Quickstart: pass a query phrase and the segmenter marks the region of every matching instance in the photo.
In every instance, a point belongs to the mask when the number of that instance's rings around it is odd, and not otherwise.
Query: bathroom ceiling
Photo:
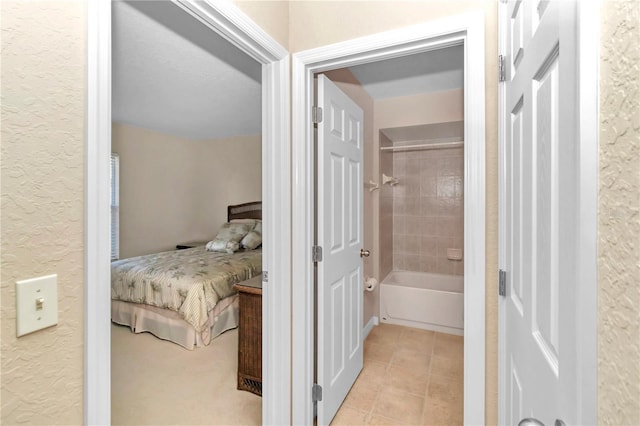
[[[459,45],[403,57],[349,67],[350,70],[373,99],[380,99],[421,94],[463,88],[464,68],[464,45]]]
[[[114,121],[191,139],[217,139],[241,135],[259,134],[261,130],[261,65],[171,2],[161,1],[113,1],[112,6],[112,115]]]

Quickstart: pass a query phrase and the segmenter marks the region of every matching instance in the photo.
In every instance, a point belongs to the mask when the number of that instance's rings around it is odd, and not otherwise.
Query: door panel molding
[[[263,397],[262,420],[267,424],[290,424],[290,358],[282,355],[290,352],[290,334],[281,332],[290,328],[291,251],[290,240],[290,146],[289,63],[288,52],[251,19],[230,2],[202,2],[194,0],[174,0],[175,4],[262,64],[262,177],[264,269],[269,272],[269,282],[277,285],[265,284],[263,290],[263,373]],[[86,222],[84,304],[85,327],[84,424],[110,425],[111,404],[110,393],[110,344],[109,185],[109,166],[111,147],[111,0],[87,1],[87,116],[85,222]]]
[[[465,44],[464,110],[465,122],[465,246],[465,287],[464,424],[483,424],[485,420],[485,198],[485,50],[484,13],[473,12],[304,51],[292,55],[292,137],[298,142],[292,145],[292,242],[292,279],[294,283],[292,297],[292,423],[297,424],[311,424],[313,420],[313,403],[311,397],[314,370],[313,267],[311,248],[313,244],[314,214],[314,166],[312,113],[313,99],[313,74],[319,72],[408,55],[459,44]]]
[[[600,25],[598,7],[587,2],[577,2],[576,57],[578,101],[576,114],[579,142],[575,160],[579,164],[576,181],[580,183],[575,195],[578,205],[579,216],[574,219],[579,226],[576,237],[577,251],[575,268],[579,285],[571,299],[575,300],[578,329],[575,335],[575,354],[581,354],[576,366],[577,411],[575,424],[595,424],[597,419],[597,390],[596,386],[597,356],[597,229],[598,99],[598,88],[599,32],[592,30]],[[511,251],[507,231],[511,215],[510,208],[505,201],[512,190],[511,171],[508,161],[511,153],[506,140],[511,134],[511,121],[507,112],[520,95],[512,93],[507,96],[505,83],[499,84],[499,268],[504,269],[510,262]],[[505,339],[507,327],[507,302],[512,295],[508,293],[506,298],[499,298],[499,342],[498,361],[499,369],[498,410],[498,424],[510,424],[520,419],[508,418],[509,406],[519,406],[512,393],[508,395],[509,383],[513,384],[513,361],[508,354]],[[554,65],[557,54],[558,45],[550,39],[543,43],[546,47],[531,53],[529,61],[543,63],[535,74],[531,95],[537,96]],[[498,7],[498,27],[499,53],[511,57],[513,49],[509,49],[511,23],[510,19],[516,2],[500,3]],[[540,31],[546,34],[540,20],[553,6],[544,2],[535,2],[535,10],[527,31],[533,35]],[[538,332],[538,345],[547,347],[550,352],[548,359],[554,357],[553,344],[548,343],[555,336],[546,336]],[[530,191],[536,191],[541,182],[536,178]],[[529,235],[535,239],[540,230],[532,229]],[[523,1],[520,6],[529,7],[533,2]],[[549,171],[562,166],[549,164]],[[554,318],[546,318],[548,325],[553,325]],[[507,62],[513,67],[513,58],[507,58]],[[536,210],[524,214],[536,215]],[[507,76],[514,71],[507,69]],[[517,66],[523,66],[521,60]]]

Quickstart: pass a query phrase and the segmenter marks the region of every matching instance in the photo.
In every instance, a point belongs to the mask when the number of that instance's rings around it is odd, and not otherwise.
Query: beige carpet
[[[175,344],[158,339],[148,333],[133,334],[127,327],[112,325],[111,345],[112,349],[111,364],[112,424],[117,425],[261,425],[262,399],[252,393],[237,390],[237,329],[229,331],[218,337],[207,347],[189,351]]]

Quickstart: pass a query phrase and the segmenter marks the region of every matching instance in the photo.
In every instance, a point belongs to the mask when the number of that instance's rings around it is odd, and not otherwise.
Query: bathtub
[[[405,271],[393,271],[380,283],[380,314],[381,322],[400,325],[458,335],[463,335],[464,296],[463,295],[464,281],[462,276],[445,275],[429,273]]]

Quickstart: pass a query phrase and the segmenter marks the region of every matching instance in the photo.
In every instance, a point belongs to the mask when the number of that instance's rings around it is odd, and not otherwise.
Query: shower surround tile
[[[450,149],[430,150],[410,152],[396,152],[392,155],[386,153],[381,156],[381,172],[399,178],[399,184],[394,186],[391,191],[391,197],[386,197],[381,204],[381,217],[392,218],[392,229],[389,229],[389,222],[384,222],[380,229],[381,241],[394,243],[392,248],[383,253],[382,276],[386,276],[390,269],[409,270],[454,275],[463,275],[464,261],[448,260],[447,255],[447,248],[463,249],[464,236],[464,171],[463,148]],[[391,261],[392,265],[385,263]],[[386,237],[390,233],[392,237]]]

